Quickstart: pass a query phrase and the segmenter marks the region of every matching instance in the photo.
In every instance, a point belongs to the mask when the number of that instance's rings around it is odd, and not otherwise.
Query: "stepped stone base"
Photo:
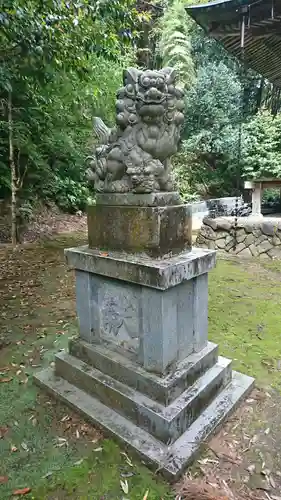
[[[176,479],[184,469],[194,459],[202,444],[224,420],[253,386],[253,378],[231,371],[231,361],[218,356],[218,350],[216,345],[209,343],[199,352],[192,354],[178,364],[172,372],[162,376],[147,372],[136,362],[102,345],[95,345],[79,340],[70,341],[69,352],[56,355],[55,370],[49,368],[35,375],[35,382],[79,412],[87,419],[134,450],[149,464],[160,470],[171,479]]]
[[[201,445],[252,387],[253,379],[232,371],[231,361],[218,356],[218,347],[208,341],[208,273],[215,265],[215,251],[195,248],[188,250],[191,243],[191,219],[188,208],[182,205],[168,205],[175,198],[172,194],[160,199],[165,206],[153,206],[156,197],[133,197],[135,206],[120,205],[120,199],[114,194],[115,205],[98,205],[89,208],[89,246],[65,250],[67,262],[76,270],[76,304],[79,327],[79,337],[70,341],[69,352],[56,354],[54,370],[48,369],[36,375],[35,379],[37,383],[81,413],[89,420],[134,449],[147,462],[174,480],[194,458]]]

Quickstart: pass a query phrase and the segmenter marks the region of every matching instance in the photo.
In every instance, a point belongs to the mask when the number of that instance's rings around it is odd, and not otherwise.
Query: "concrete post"
[[[261,183],[256,184],[255,182],[254,187],[254,188],[252,192],[252,216],[258,217],[262,217],[261,208],[262,190]]]

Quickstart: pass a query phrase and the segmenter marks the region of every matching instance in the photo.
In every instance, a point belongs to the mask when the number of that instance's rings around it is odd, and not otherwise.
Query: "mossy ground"
[[[173,498],[170,487],[147,470],[144,465],[131,457],[133,466],[120,448],[111,441],[103,440],[98,432],[73,415],[66,407],[50,399],[32,384],[32,373],[52,362],[54,353],[67,346],[67,337],[76,332],[73,273],[68,271],[64,263],[63,248],[83,243],[84,235],[77,234],[42,244],[27,245],[13,252],[10,248],[0,249],[1,283],[0,292],[1,307],[0,360],[1,401],[0,410],[0,453],[1,458],[0,477],[0,499],[11,498],[14,489],[29,487],[33,490],[26,497],[38,499],[120,499],[141,500],[149,489],[148,500]],[[279,340],[281,319],[281,263],[246,262],[219,260],[217,268],[210,274],[209,336],[211,340],[219,343],[221,353],[234,359],[234,368],[255,376],[259,385],[280,387],[281,344]],[[121,489],[120,480],[128,482],[129,492],[126,496]]]
[[[209,339],[219,344],[221,354],[232,359],[234,369],[256,377],[258,386],[265,387],[272,386],[277,389],[281,389],[281,351],[280,332],[281,310],[280,306],[281,300],[281,262],[277,261],[227,260],[220,259],[214,272],[210,273],[209,290]]]

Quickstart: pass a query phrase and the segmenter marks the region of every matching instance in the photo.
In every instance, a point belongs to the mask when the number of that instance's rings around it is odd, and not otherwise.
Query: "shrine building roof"
[[[265,77],[276,86],[281,87],[281,0],[217,0],[217,1],[199,5],[186,7],[187,13],[205,30],[208,35],[213,37],[222,43],[225,48],[236,57],[240,58],[242,54],[241,47],[241,33],[244,32],[244,60],[246,65]]]

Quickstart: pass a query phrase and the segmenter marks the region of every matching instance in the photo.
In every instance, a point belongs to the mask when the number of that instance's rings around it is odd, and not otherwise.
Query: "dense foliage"
[[[131,0],[118,0],[91,2],[87,0],[58,2],[54,0],[39,2],[35,0],[5,0],[1,3],[0,20],[0,91],[1,113],[0,126],[1,130],[0,143],[1,156],[0,169],[0,196],[5,197],[12,192],[13,241],[17,240],[16,229],[16,218],[20,216],[21,198],[26,202],[30,197],[33,201],[36,196],[46,201],[53,199],[63,208],[75,210],[84,206],[89,193],[84,181],[85,157],[91,134],[91,118],[93,114],[106,115],[108,120],[113,118],[114,93],[121,80],[122,64],[135,36],[140,15],[134,7],[135,3]]]
[[[179,21],[186,26],[185,35],[191,47],[187,55],[191,55],[196,77],[192,85],[186,88],[186,118],[181,151],[175,160],[176,164],[175,172],[182,192],[186,199],[232,195],[242,192],[244,178],[258,177],[264,175],[272,177],[281,175],[280,162],[281,145],[280,132],[280,115],[277,114],[280,107],[280,91],[253,72],[244,68],[215,41],[205,36],[201,29],[192,22],[185,23],[180,6],[187,3],[183,0],[176,0],[166,7],[171,12],[179,12]],[[175,16],[172,23],[177,24]],[[177,5],[177,10],[173,9]]]

